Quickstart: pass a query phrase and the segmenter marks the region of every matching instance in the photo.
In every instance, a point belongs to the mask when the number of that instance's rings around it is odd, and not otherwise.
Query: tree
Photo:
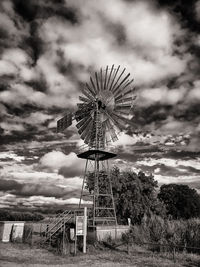
[[[165,210],[162,205],[158,200],[156,194],[157,181],[155,181],[152,175],[146,176],[142,171],[137,174],[130,170],[128,171],[120,171],[118,167],[115,166],[111,171],[111,177],[112,181],[113,193],[115,201],[116,211],[118,222],[123,222],[127,223],[127,219],[131,218],[132,223],[140,223],[144,215],[145,214],[149,214],[152,212],[157,214],[161,214]],[[94,173],[89,173],[87,177],[87,187],[91,193],[94,188]],[[100,181],[102,186],[105,186],[106,175],[101,174],[101,179]]]
[[[44,216],[42,214],[34,212],[28,212],[12,211],[8,210],[0,209],[0,219],[3,221],[7,220],[8,221],[39,221],[44,219]]]
[[[176,184],[168,184],[166,185],[162,185],[159,192],[158,197],[166,206],[167,212],[167,214],[172,216],[173,219],[181,219],[179,218],[188,219],[194,217],[198,217],[200,214],[200,197],[196,191],[195,189],[191,189],[188,185]]]
[[[149,215],[153,213],[161,215],[165,210],[162,204],[158,200],[156,195],[157,181],[155,181],[152,175],[147,176],[141,171],[137,174],[131,170],[127,171],[121,171],[115,166],[112,171],[112,180],[114,197],[116,202],[116,210],[117,216],[119,221],[123,222],[127,221],[127,218],[131,218],[132,223],[140,223],[144,215]]]

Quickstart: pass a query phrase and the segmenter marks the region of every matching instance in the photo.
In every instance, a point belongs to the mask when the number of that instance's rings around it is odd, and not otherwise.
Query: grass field
[[[64,266],[72,267],[79,266],[91,266],[98,267],[96,266],[115,267],[129,266],[136,267],[143,267],[147,266],[152,267],[195,267],[200,266],[200,256],[192,254],[177,254],[175,258],[176,262],[175,263],[171,255],[165,254],[153,254],[152,252],[140,247],[132,247],[130,251],[130,255],[128,255],[124,248],[118,250],[100,249],[90,248],[87,254],[85,255],[80,252],[75,256],[61,256],[52,251],[45,249],[34,247],[30,247],[24,244],[0,243],[0,267],[16,267],[20,266],[25,267],[38,266],[36,267],[47,266]]]

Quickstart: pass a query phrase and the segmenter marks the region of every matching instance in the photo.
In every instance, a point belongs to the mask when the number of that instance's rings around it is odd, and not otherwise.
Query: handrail
[[[46,242],[48,239],[52,239],[51,238],[57,231],[63,227],[64,223],[68,222],[72,217],[72,213],[71,216],[70,215],[66,221],[64,216],[62,219],[63,220],[58,221],[60,222],[60,224],[56,223],[46,234]],[[56,230],[55,228],[54,230],[52,233],[53,227],[54,229],[56,226]],[[68,214],[69,215],[71,212]]]
[[[48,229],[47,233],[50,232],[54,227],[55,229],[55,226],[61,222],[62,222],[62,221],[66,216],[70,215],[71,211],[72,210],[68,211],[67,210],[67,214],[66,211],[61,214],[60,215],[58,218],[60,218],[55,222],[54,223],[52,227]],[[61,217],[62,214],[64,216]]]

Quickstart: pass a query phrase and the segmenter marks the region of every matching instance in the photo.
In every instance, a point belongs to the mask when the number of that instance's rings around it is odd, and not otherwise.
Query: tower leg
[[[87,172],[88,160],[87,158],[86,162],[84,174],[82,186],[81,194],[79,202],[79,209],[81,206],[81,201],[83,196],[83,192],[85,183]]]

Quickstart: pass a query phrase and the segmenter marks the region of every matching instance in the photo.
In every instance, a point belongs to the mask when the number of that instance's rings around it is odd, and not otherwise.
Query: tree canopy
[[[167,184],[161,186],[160,191],[158,195],[158,198],[162,201],[163,201],[166,206],[167,212],[167,214],[172,216],[173,219],[181,219],[179,218],[188,219],[194,217],[198,217],[200,214],[200,197],[195,189],[191,189],[188,185],[176,184]]]
[[[152,175],[147,176],[142,172],[136,173],[130,170],[125,171],[121,171],[116,165],[111,171],[111,176],[113,192],[114,197],[115,201],[116,211],[118,222],[123,222],[127,223],[127,219],[131,218],[132,223],[140,223],[144,215],[150,212],[153,212],[157,214],[161,214],[164,210],[162,205],[157,198],[156,193],[157,181],[155,181]],[[90,173],[87,177],[87,186],[90,192],[94,189],[94,173]],[[101,186],[105,186],[106,174],[104,177],[102,174],[101,182]]]
[[[141,171],[137,174],[131,170],[125,171],[120,171],[118,167],[114,167],[111,173],[113,187],[113,191],[116,204],[116,211],[118,219],[122,222],[127,221],[127,218],[131,218],[132,223],[140,223],[144,215],[144,214],[148,214],[152,213],[161,214],[164,210],[161,204],[157,198],[156,189],[158,186],[152,175],[146,175]]]

